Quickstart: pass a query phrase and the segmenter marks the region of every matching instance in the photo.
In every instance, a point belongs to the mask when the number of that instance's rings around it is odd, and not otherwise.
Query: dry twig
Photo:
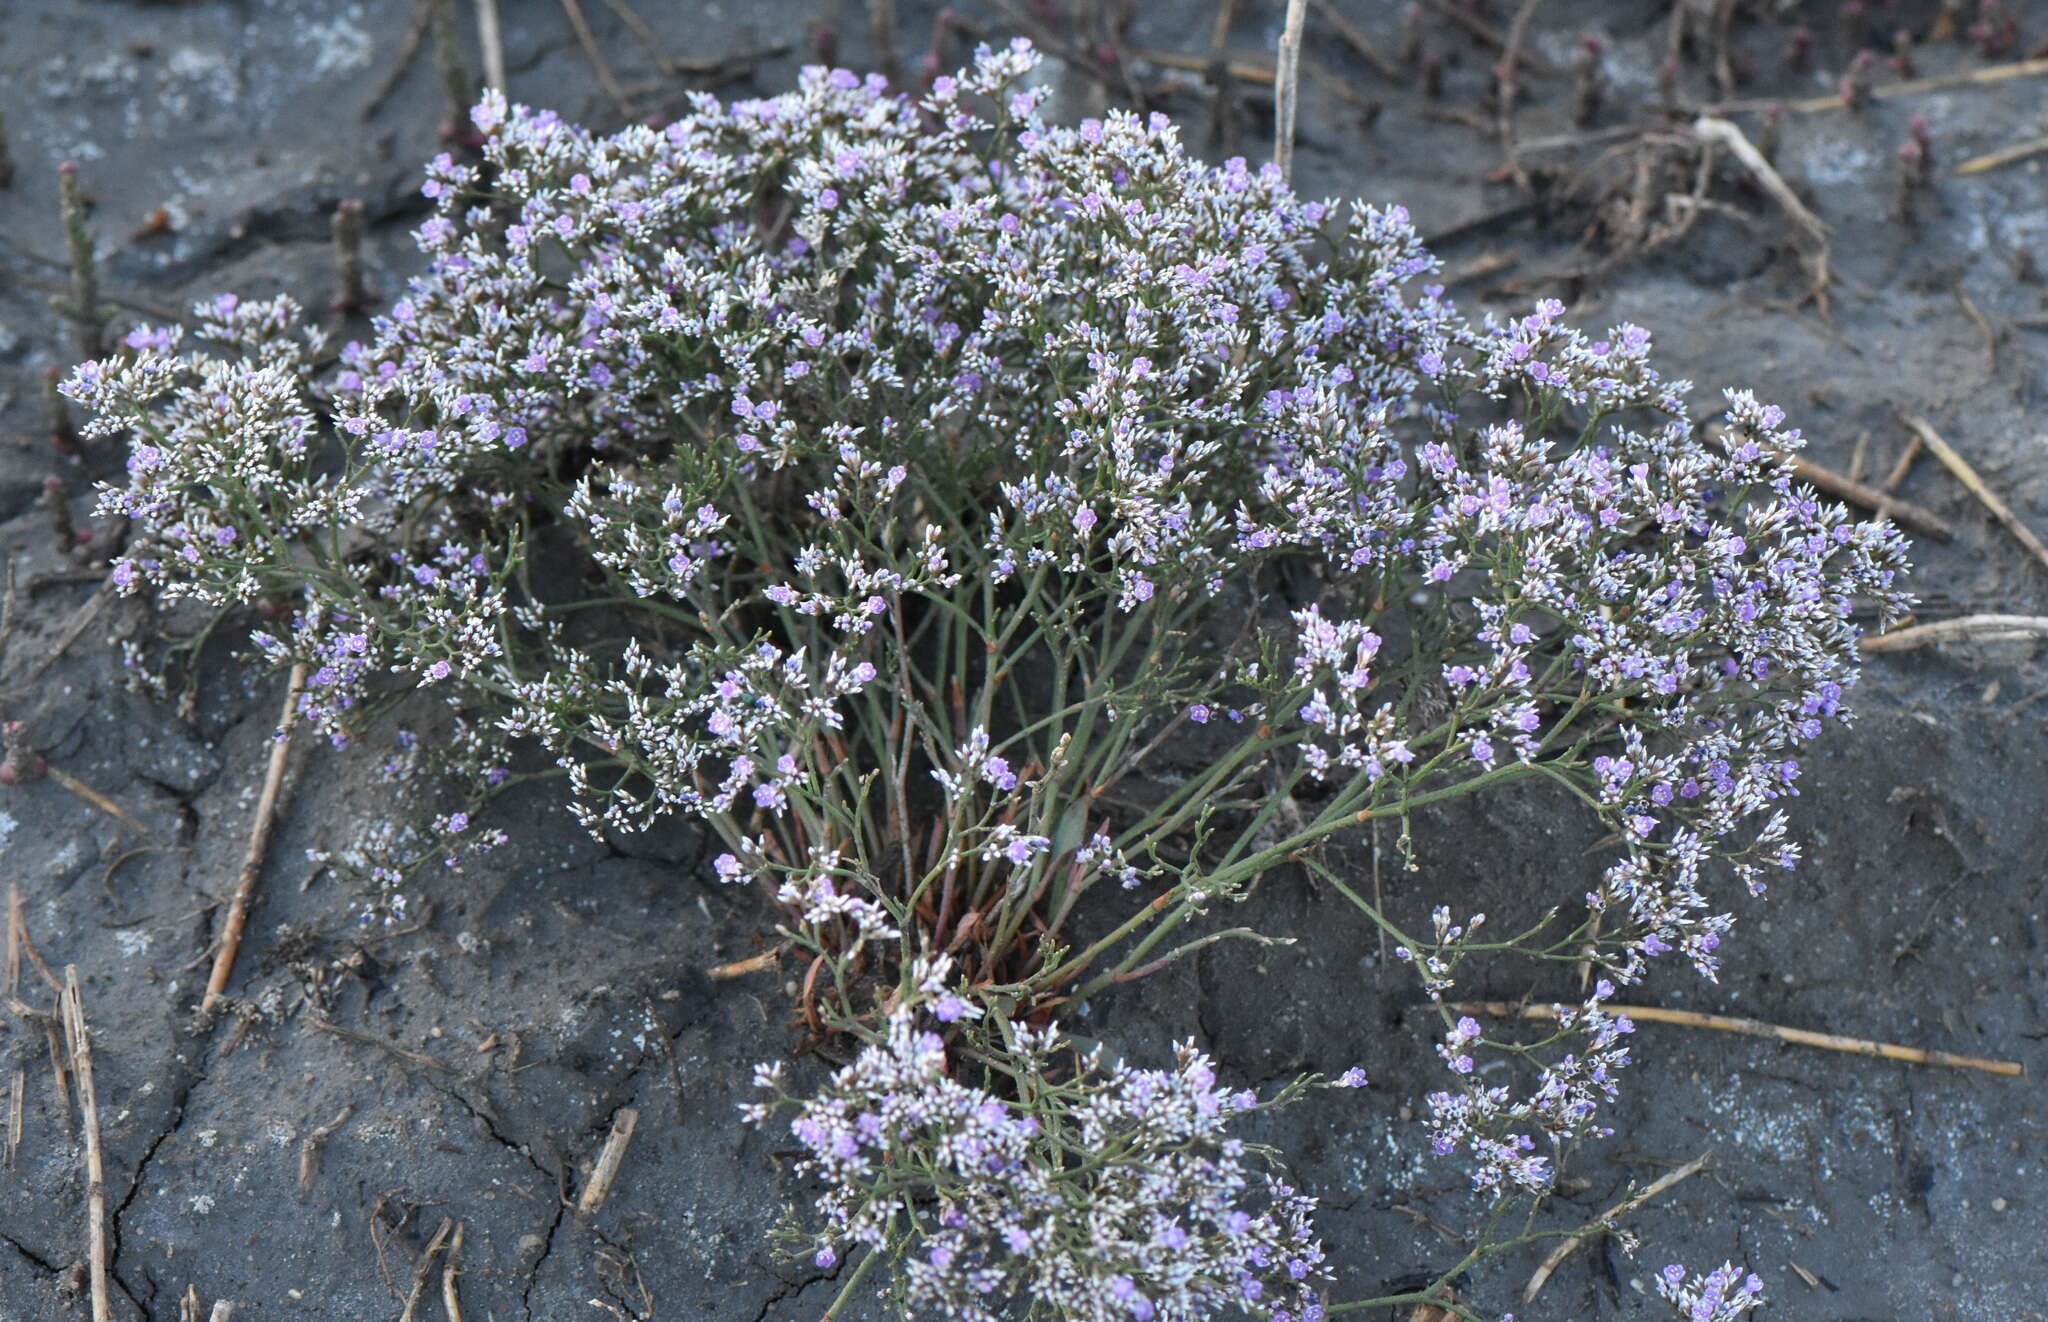
[[[412,1322],[419,1299],[432,1272],[432,1264],[449,1236],[452,1226],[451,1219],[444,1217],[439,1223],[434,1235],[415,1263],[411,1287],[399,1322]]]
[[[1710,1156],[1704,1153],[1691,1161],[1669,1172],[1605,1211],[1595,1220],[1603,1226],[1607,1226],[1704,1168]],[[1523,1304],[1531,1303],[1558,1266],[1574,1251],[1590,1238],[1593,1232],[1589,1231],[1574,1235],[1558,1244],[1545,1258],[1532,1275],[1522,1294]]]
[[[301,1202],[307,1198],[317,1177],[325,1145],[353,1114],[353,1103],[347,1105],[329,1122],[310,1131],[301,1143],[297,1190]]]
[[[608,1137],[588,1183],[578,1203],[578,1214],[591,1215],[598,1211],[607,1197],[622,1165],[627,1147],[637,1126],[638,1112],[636,1108],[624,1107],[615,1115]]]
[[[53,764],[46,769],[49,778],[77,798],[145,836],[154,836],[154,832],[108,797]]]
[[[776,946],[750,957],[715,966],[706,971],[706,976],[713,980],[729,980],[774,968],[786,948],[782,946]]]
[[[1943,542],[1952,541],[1955,534],[1952,526],[1928,509],[1828,469],[1802,457],[1794,457],[1793,466],[1797,478],[1822,490],[1891,518],[1901,525]]]
[[[77,1076],[84,1131],[87,1180],[88,1254],[92,1322],[111,1322],[105,1175],[90,1036],[82,1005],[76,966],[68,964],[65,971],[65,991],[61,1001],[66,1038]]]
[[[455,1067],[434,1057],[405,1048],[375,1035],[342,1026],[320,1015],[314,1015],[307,1020],[313,1028],[350,1042],[380,1049],[410,1063],[450,1074],[458,1073]]]
[[[1868,94],[1873,100],[1886,100],[1923,94],[1985,85],[2048,74],[2048,57],[2030,59],[1957,73],[1901,81],[1873,87]],[[1722,108],[1726,110],[1768,110],[1771,106],[1782,104],[1788,110],[1798,113],[1814,113],[1846,108],[1849,100],[1839,94],[1790,102],[1735,103]]]
[[[52,664],[67,652],[71,646],[94,621],[113,594],[104,583],[85,604],[79,608],[63,631],[47,651],[34,662],[24,677],[23,683],[34,681]]]
[[[1902,652],[1952,642],[1982,643],[2024,641],[2048,638],[2048,617],[1993,614],[1977,614],[1900,628],[1883,634],[1866,636],[1859,640],[1859,649],[1867,653]]]
[[[1978,330],[1984,341],[1987,375],[1995,377],[1998,369],[1998,346],[2003,337],[2003,332],[1996,328],[1972,299],[1957,285],[1953,292],[1962,309]]]
[[[26,1070],[18,1067],[14,1072],[10,1085],[10,1098],[6,1129],[4,1161],[0,1161],[0,1165],[12,1167],[15,1154],[22,1145],[25,1131],[25,1112]]]
[[[1279,40],[1276,67],[1276,100],[1274,161],[1279,166],[1283,180],[1291,182],[1300,70],[1300,53],[1307,0],[1288,0],[1285,23]]]
[[[1986,172],[2040,155],[2048,152],[2048,135],[2022,141],[1997,150],[1974,157],[1958,165],[1954,171],[1955,175],[1972,175]]]
[[[19,886],[10,883],[8,900],[9,944],[8,966],[9,970],[9,993],[11,997],[18,990],[19,970],[18,958],[23,955],[55,994],[62,995],[63,986],[42,956],[31,939],[26,926]]]
[[[2023,1076],[2024,1069],[2017,1063],[1897,1045],[1878,1041],[1779,1026],[1752,1019],[1656,1007],[1610,1004],[1603,1007],[1607,1013],[1626,1016],[1637,1021],[1664,1023],[1733,1032],[1819,1048],[1904,1062],[1970,1069],[2011,1077]],[[1557,1019],[1559,1006],[1504,1001],[1481,1001],[1456,1004],[1448,1007],[1454,1012],[1506,1018]]]
[[[248,848],[220,938],[220,944],[201,1005],[202,1014],[218,1006],[230,978],[274,825],[290,748],[290,735],[295,721],[299,697],[308,672],[304,662],[296,664],[290,673],[285,703],[272,748]]]
[[[1133,49],[1131,53],[1134,59],[1185,72],[1205,73],[1214,67],[1213,61],[1176,51],[1142,47]],[[1230,79],[1267,87],[1273,87],[1278,79],[1275,68],[1247,55],[1224,60],[1222,68]]]
[[[1895,493],[1909,475],[1915,461],[1925,445],[1916,433],[1910,439],[1881,485],[1881,489],[1887,494]]]
[[[1829,227],[1805,205],[1798,195],[1740,129],[1729,120],[1704,114],[1693,123],[1693,131],[1700,139],[1717,142],[1724,146],[1747,168],[1758,183],[1815,240],[1825,245],[1830,233]]]
[[[411,20],[392,64],[360,112],[361,118],[366,121],[372,118],[395,90],[416,57],[428,27],[429,17],[426,0],[420,0],[415,6]]]
[[[456,1282],[462,1267],[461,1254],[464,1241],[464,1227],[458,1224],[453,1238],[449,1245],[442,1274],[442,1296],[447,1322],[464,1322]]]
[[[1901,414],[1901,420],[1936,457],[2042,565],[2048,566],[2048,549],[2036,535],[1983,480],[1972,466],[1939,435],[1927,420],[1916,415]]]

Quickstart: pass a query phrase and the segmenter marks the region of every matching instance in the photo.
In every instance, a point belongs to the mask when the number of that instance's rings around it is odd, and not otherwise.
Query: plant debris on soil
[[[265,793],[283,681],[240,668],[236,621],[209,635],[98,587],[123,531],[89,512],[124,456],[78,436],[44,381],[127,326],[221,291],[292,294],[349,338],[416,266],[419,164],[443,148],[452,99],[501,68],[511,96],[599,126],[675,114],[692,90],[781,91],[804,62],[936,71],[974,40],[1029,34],[1051,55],[1059,118],[1132,104],[1171,112],[1205,155],[1269,157],[1283,0],[1116,3],[654,3],[16,0],[0,30],[0,720],[10,724],[0,779],[0,882],[13,888],[0,1048],[0,1319],[237,1317],[798,1320],[827,1307],[834,1276],[774,1249],[793,1151],[734,1123],[750,1064],[793,1046],[786,970],[761,957],[754,908],[706,881],[701,843],[683,830],[599,845],[535,785],[497,810],[511,843],[459,871],[424,869],[404,923],[364,925],[347,870],[307,862],[399,838],[424,804],[385,778],[383,749],[293,751]],[[1631,991],[1668,1008],[2020,1065],[2024,1078],[1828,1051],[1771,1038],[1660,1023],[1625,1085],[1612,1140],[1573,1155],[1562,1196],[1587,1217],[1708,1156],[1626,1217],[1646,1245],[1632,1260],[1612,1238],[1496,1262],[1459,1286],[1474,1306],[1580,1320],[1662,1315],[1649,1279],[1665,1262],[1745,1262],[1767,1282],[1767,1317],[2019,1319],[2048,1317],[2048,926],[2047,607],[2048,429],[2042,426],[2048,16],[2024,5],[1616,0],[1578,4],[1316,0],[1302,46],[1292,174],[1301,192],[1406,205],[1443,260],[1453,298],[1509,316],[1555,296],[1576,325],[1643,324],[1709,416],[1723,384],[1750,386],[1798,419],[1833,496],[1892,513],[1914,536],[1920,634],[1869,650],[1858,727],[1816,752],[1793,821],[1810,862],[1766,900],[1744,903],[1720,984],[1670,976]],[[1402,1288],[1456,1257],[1474,1203],[1461,1168],[1429,1158],[1415,1109],[1436,1065],[1409,979],[1356,910],[1306,884],[1263,887],[1240,920],[1297,948],[1218,945],[1088,1010],[1086,1032],[1142,1057],[1190,1035],[1247,1085],[1362,1064],[1375,1083],[1259,1120],[1314,1196],[1343,1297]],[[1377,876],[1396,909],[1447,892],[1506,915],[1524,894],[1597,869],[1603,843],[1539,789],[1417,816],[1414,872],[1362,848],[1328,866]],[[222,1003],[195,1019],[259,814],[279,806]],[[123,642],[152,657],[183,643],[162,697],[136,691]],[[1559,988],[1497,981],[1459,995],[1549,1001]]]

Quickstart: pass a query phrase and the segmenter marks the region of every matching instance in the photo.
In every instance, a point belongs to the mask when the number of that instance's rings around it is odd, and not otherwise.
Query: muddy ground
[[[539,792],[497,811],[513,843],[458,874],[430,869],[412,888],[416,925],[362,927],[354,884],[305,860],[404,827],[420,798],[381,771],[389,750],[300,751],[223,1025],[190,1031],[205,955],[244,850],[282,685],[236,669],[217,642],[191,712],[128,691],[109,634],[149,641],[162,622],[97,598],[34,502],[54,474],[80,521],[119,454],[52,449],[39,386],[70,340],[45,297],[63,278],[54,167],[78,161],[122,317],[222,290],[331,297],[326,218],[338,197],[366,199],[373,281],[389,292],[406,273],[419,163],[435,152],[446,100],[424,54],[373,117],[362,112],[405,43],[411,0],[247,0],[151,5],[10,0],[0,31],[0,90],[17,176],[0,198],[0,542],[13,566],[0,702],[56,767],[118,806],[119,820],[50,779],[0,792],[0,866],[47,961],[77,966],[93,1031],[110,1207],[116,1318],[174,1319],[188,1287],[251,1320],[396,1318],[413,1283],[413,1262],[444,1217],[463,1228],[459,1298],[469,1319],[805,1319],[822,1313],[835,1283],[765,1241],[792,1185],[787,1148],[733,1123],[748,1063],[788,1048],[787,1005],[773,975],[713,984],[701,970],[754,949],[752,902],[706,884],[693,838],[595,845]],[[1812,759],[1796,821],[1813,861],[1743,917],[1719,986],[1670,971],[1641,994],[1659,1003],[2024,1062],[2025,1080],[1877,1061],[1692,1029],[1645,1026],[1614,1138],[1569,1167],[1576,1216],[1703,1152],[1713,1164],[1635,1216],[1642,1256],[1599,1243],[1571,1257],[1530,1307],[1518,1299],[1535,1255],[1517,1255],[1464,1283],[1489,1315],[1593,1319],[1658,1315],[1640,1284],[1667,1261],[1746,1260],[1768,1283],[1767,1319],[2021,1319],[2048,1314],[2048,926],[2048,668],[2028,643],[1958,646],[1872,659],[1857,727]],[[2025,520],[2048,530],[2041,287],[2016,254],[2048,255],[2048,157],[1956,177],[1963,159],[2048,130],[2048,78],[1973,85],[1786,115],[1776,161],[1832,231],[1829,318],[1808,303],[1811,243],[1733,166],[1711,178],[1696,225],[1650,245],[1683,210],[1656,176],[1632,218],[1629,140],[1569,143],[1572,76],[1531,70],[1516,122],[1524,180],[1507,171],[1485,86],[1496,54],[1430,8],[1424,51],[1442,64],[1442,100],[1379,72],[1312,18],[1296,172],[1305,191],[1404,204],[1440,243],[1458,297],[1509,314],[1554,294],[1587,324],[1634,320],[1658,332],[1664,366],[1699,383],[1702,414],[1722,385],[1751,385],[1807,425],[1819,463],[1883,475],[1904,444],[1898,409],[1928,416]],[[1144,1057],[1191,1033],[1247,1082],[1364,1064],[1376,1086],[1311,1102],[1267,1124],[1324,1211],[1343,1298],[1372,1294],[1452,1259],[1473,1207],[1457,1166],[1429,1159],[1414,1111],[1434,1077],[1411,980],[1342,900],[1276,874],[1245,920],[1303,942],[1293,951],[1219,947],[1090,1010],[1089,1029]],[[80,1317],[87,1209],[76,1121],[58,1104],[40,1028],[0,1018],[0,1089],[26,1078],[24,1143],[0,1178],[0,1320]],[[1589,828],[1533,791],[1422,820],[1419,873],[1384,868],[1391,903],[1412,917],[1442,896],[1503,914],[1573,890],[1600,865]],[[1924,617],[2043,613],[2048,573],[1941,467],[1923,459],[1900,490],[1956,525],[1953,543],[1916,543]],[[1526,49],[1561,70],[1587,34],[1603,39],[1611,88],[1595,130],[1656,125],[1669,4],[1554,2],[1534,13]],[[1828,4],[1738,4],[1728,46],[1737,100],[1830,94],[1857,37]],[[761,95],[789,86],[822,12],[817,0],[639,6],[672,53],[704,58],[794,42],[731,89]],[[503,0],[511,94],[602,124],[620,118],[554,0]],[[643,114],[680,89],[606,4],[583,3],[595,39]],[[1144,0],[1128,44],[1206,56],[1213,5]],[[622,1176],[595,1217],[567,1211],[622,1106],[641,1115]],[[1902,220],[1894,154],[1924,115],[1935,177]],[[1247,155],[1266,152],[1268,95],[1243,85],[1222,125]],[[1281,4],[1243,3],[1229,46],[1255,62],[1275,44]],[[1718,100],[1711,21],[1674,89],[1682,109]],[[1195,71],[1163,100],[1211,150],[1209,93]],[[1338,0],[1384,53],[1400,54],[1397,6]],[[1867,37],[1929,28],[1935,5],[1872,2]],[[1988,67],[1967,43],[1926,42],[1913,55],[1921,76]],[[929,45],[934,6],[904,0],[898,46],[910,69]],[[850,3],[836,22],[841,63],[876,63],[864,15]],[[1815,28],[1811,70],[1786,67],[1789,24]],[[1569,995],[1500,970],[1487,995]],[[1070,71],[1063,104],[1079,114],[1105,94]],[[1568,180],[1614,147],[1592,194],[1574,201]],[[305,1141],[344,1114],[302,1189]],[[2048,38],[2048,11],[2023,13],[2022,45]],[[1004,16],[969,2],[964,17],[1005,34]],[[442,1316],[438,1269],[416,1316]],[[51,1004],[32,970],[22,999]]]

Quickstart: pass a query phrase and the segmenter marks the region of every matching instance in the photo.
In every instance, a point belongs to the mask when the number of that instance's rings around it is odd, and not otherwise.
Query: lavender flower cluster
[[[829,1186],[818,1204],[826,1224],[815,1262],[831,1268],[848,1246],[901,1254],[909,1302],[927,1315],[994,1322],[1011,1299],[1027,1298],[1063,1317],[1098,1322],[1189,1322],[1233,1308],[1281,1322],[1318,1322],[1325,1310],[1315,1292],[1328,1273],[1310,1221],[1314,1202],[1250,1163],[1260,1152],[1226,1133],[1230,1121],[1263,1105],[1253,1093],[1220,1086],[1211,1059],[1185,1043],[1171,1072],[1105,1064],[1101,1047],[1082,1052],[1052,1030],[1016,1026],[1006,1068],[1014,1073],[1012,1099],[955,1080],[943,1038],[919,1022],[945,1003],[943,996],[927,1005],[903,1004],[889,1015],[884,1033],[805,1100],[787,1096],[780,1064],[759,1066],[755,1083],[776,1092],[775,1103],[750,1105],[746,1118],[761,1124],[777,1109],[794,1110],[789,1129],[806,1151],[799,1168]],[[943,959],[922,980],[925,987],[942,987],[949,968]]]
[[[1190,1051],[1170,1074],[1053,1053],[1066,1009],[1241,929],[1185,932],[1270,870],[1298,864],[1358,904],[1439,1000],[1479,951],[1484,914],[1406,922],[1354,890],[1315,847],[1372,822],[1525,779],[1554,782],[1625,842],[1574,926],[1553,919],[1497,948],[1598,965],[1599,987],[1544,1043],[1500,1043],[1444,1013],[1445,1087],[1429,1097],[1431,1141],[1491,1199],[1540,1198],[1614,1092],[1631,1025],[1602,1006],[1670,952],[1711,978],[1732,920],[1717,897],[1796,863],[1783,802],[1797,793],[1799,749],[1848,717],[1857,599],[1901,611],[1902,540],[1796,485],[1783,413],[1733,391],[1718,435],[1704,436],[1632,325],[1592,339],[1547,301],[1519,319],[1473,321],[1448,303],[1405,212],[1299,199],[1273,169],[1196,161],[1162,115],[1046,123],[1021,41],[910,97],[842,70],[807,69],[795,91],[601,136],[490,95],[473,113],[483,154],[428,167],[427,269],[331,370],[288,299],[203,305],[195,334],[144,327],[67,383],[99,434],[132,436],[127,482],[101,501],[136,527],[115,584],[225,610],[262,602],[283,618],[252,635],[263,659],[307,668],[301,716],[340,746],[417,693],[445,699],[478,803],[542,748],[593,832],[628,832],[686,813],[716,839],[715,877],[758,889],[779,920],[779,952],[808,963],[798,1015],[844,1066],[795,1113],[830,1253],[891,1259],[918,1304],[977,1318],[1020,1291],[1071,1317],[1314,1317],[1321,1260],[1301,1194],[1257,1179],[1225,1121],[1251,1108]],[[1115,789],[1189,725],[1228,733],[1212,762],[1130,807]],[[1480,1081],[1473,1053],[1497,1045],[1542,1063],[1526,1095]],[[1315,600],[1277,609],[1260,592],[1282,562],[1315,571]],[[1743,1293],[1716,1279],[1683,1288],[1725,1312]],[[1247,601],[1249,628],[1219,636],[1218,598]],[[1078,916],[1102,885],[1120,919]]]

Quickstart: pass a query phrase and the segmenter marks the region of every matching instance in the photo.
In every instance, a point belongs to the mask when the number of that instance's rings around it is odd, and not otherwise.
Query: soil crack
[[[188,1040],[185,1045],[191,1055],[181,1054],[174,1058],[175,1073],[173,1078],[170,1121],[155,1137],[137,1162],[130,1186],[108,1218],[109,1249],[108,1258],[108,1275],[145,1319],[153,1317],[153,1310],[140,1299],[121,1274],[120,1267],[124,1244],[123,1217],[144,1187],[148,1169],[161,1148],[183,1125],[188,1115],[191,1095],[208,1074],[202,1065],[194,1062],[204,1057],[204,1045]]]
[[[46,1275],[57,1276],[62,1269],[38,1255],[20,1241],[0,1231],[0,1240],[3,1240],[34,1267]]]

